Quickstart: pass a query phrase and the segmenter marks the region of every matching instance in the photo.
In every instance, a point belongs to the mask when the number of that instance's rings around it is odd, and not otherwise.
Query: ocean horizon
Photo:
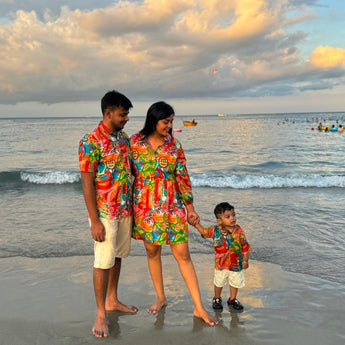
[[[345,183],[345,170],[343,162],[343,154],[345,147],[345,134],[318,132],[316,119],[324,121],[329,125],[342,123],[345,113],[312,113],[249,114],[235,115],[176,115],[173,126],[182,130],[173,134],[181,143],[187,157],[187,167],[192,181],[195,207],[204,225],[215,224],[213,209],[218,202],[227,201],[235,206],[239,224],[245,230],[248,240],[253,248],[252,258],[259,261],[274,263],[291,272],[307,274],[343,284],[345,267],[343,256],[345,245],[344,193]],[[0,118],[0,219],[0,258],[18,257],[41,258],[92,255],[92,245],[78,169],[78,143],[82,136],[97,126],[102,116],[87,117],[23,118]],[[212,253],[212,243],[202,239],[194,228],[190,227],[189,247],[192,253]],[[144,116],[131,117],[124,130],[130,135],[140,130],[144,122]],[[142,243],[133,240],[131,255],[144,256],[145,252]],[[182,122],[194,118],[199,123],[194,127],[184,127]],[[169,248],[165,248],[163,255],[169,255]]]

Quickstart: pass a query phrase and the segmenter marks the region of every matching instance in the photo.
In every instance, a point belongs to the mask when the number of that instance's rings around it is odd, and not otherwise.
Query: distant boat
[[[184,126],[196,126],[197,124],[197,123],[194,119],[190,121],[183,121]]]
[[[218,116],[220,117],[224,117],[224,114],[219,113]]]
[[[172,132],[182,132],[182,129],[178,128],[176,128],[172,130],[174,131]]]

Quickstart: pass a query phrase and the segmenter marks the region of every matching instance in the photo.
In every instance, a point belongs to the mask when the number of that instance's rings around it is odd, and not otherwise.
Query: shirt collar
[[[170,143],[172,139],[172,137],[169,133],[168,136],[164,139],[164,143]],[[143,141],[147,141],[147,139],[146,135],[140,133],[140,139],[138,140]]]
[[[103,122],[104,121],[100,121],[99,124],[99,126],[104,133],[109,136],[111,136],[117,138],[122,134],[122,131],[117,132],[117,134],[115,134],[108,129]]]

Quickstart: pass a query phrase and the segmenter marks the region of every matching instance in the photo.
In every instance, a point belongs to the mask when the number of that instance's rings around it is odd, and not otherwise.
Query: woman
[[[134,204],[134,219],[133,238],[144,241],[147,254],[148,264],[153,284],[157,294],[157,301],[147,310],[154,315],[167,304],[163,283],[161,255],[162,245],[170,245],[172,253],[178,264],[182,276],[190,292],[194,305],[194,315],[202,319],[211,326],[217,324],[217,319],[206,312],[202,304],[198,282],[195,270],[190,256],[188,244],[188,222],[193,225],[199,221],[199,217],[194,209],[191,184],[186,167],[186,160],[181,145],[172,135],[172,127],[174,116],[174,111],[172,107],[164,102],[158,102],[149,107],[144,127],[140,132],[131,137],[131,146],[133,161],[133,172],[135,177],[133,194]]]

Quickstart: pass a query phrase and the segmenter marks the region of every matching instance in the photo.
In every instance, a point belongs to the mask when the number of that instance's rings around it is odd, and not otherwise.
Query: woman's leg
[[[164,290],[162,270],[161,253],[161,246],[157,245],[153,245],[145,242],[145,247],[147,255],[148,265],[150,271],[151,277],[157,296],[157,300],[148,310],[149,313],[155,314],[167,304],[167,302]]]
[[[184,243],[186,244],[171,245],[171,249],[174,256],[178,264],[180,272],[191,295],[194,305],[194,316],[201,318],[208,324],[214,326],[217,322],[217,318],[209,314],[205,309],[203,305],[201,300],[201,296],[198,282],[195,270],[190,256],[188,244]]]

